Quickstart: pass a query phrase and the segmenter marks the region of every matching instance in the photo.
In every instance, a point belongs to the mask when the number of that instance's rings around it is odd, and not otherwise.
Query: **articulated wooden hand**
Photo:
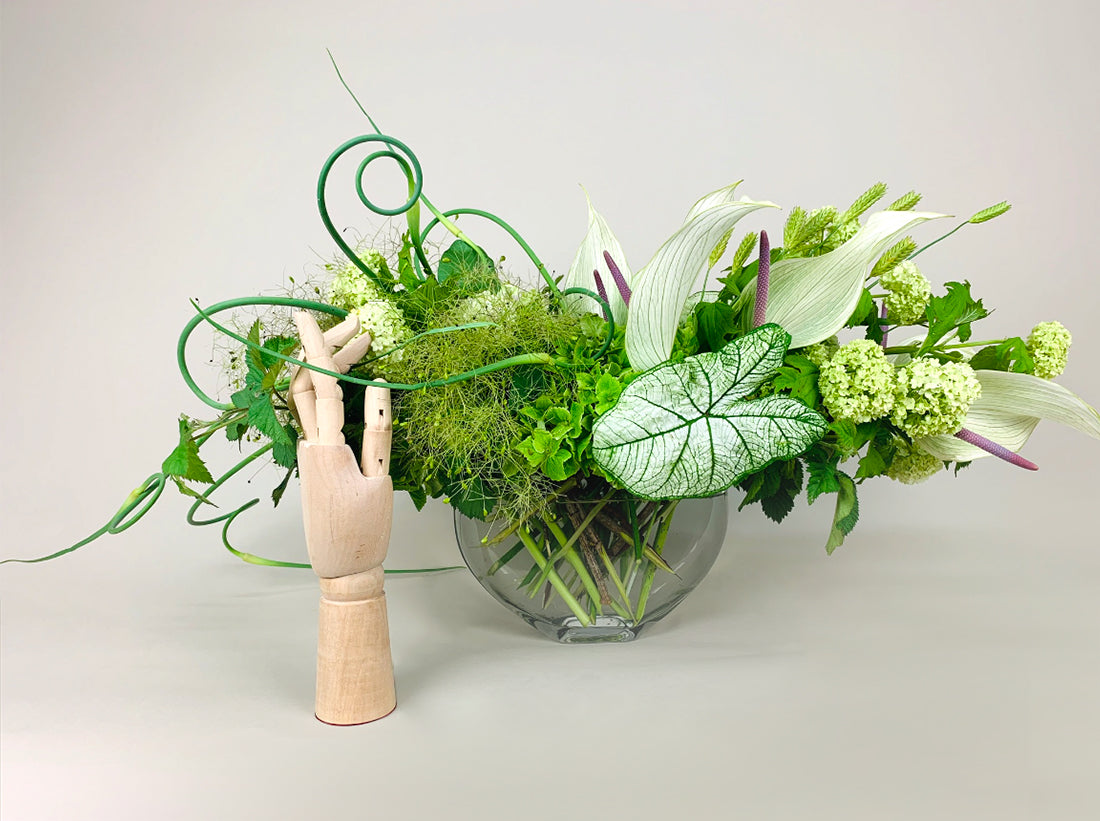
[[[341,433],[344,421],[343,393],[335,377],[300,368],[291,380],[290,403],[304,432],[297,449],[306,543],[312,566],[320,578],[321,592],[317,679],[316,716],[323,722],[341,725],[365,723],[390,714],[396,704],[382,568],[388,547],[392,517],[393,488],[388,474],[392,425],[389,389],[366,388],[362,458],[358,461]],[[312,316],[301,311],[295,315],[305,362],[343,374],[366,353],[372,340],[366,335],[353,339],[360,325],[353,316],[323,334]]]

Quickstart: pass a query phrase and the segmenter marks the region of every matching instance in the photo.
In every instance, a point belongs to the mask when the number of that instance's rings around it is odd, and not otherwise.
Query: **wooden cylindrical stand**
[[[323,722],[338,725],[348,725],[366,723],[388,715],[396,707],[396,699],[385,596],[382,586],[382,572],[378,570],[334,579],[321,579],[322,596],[320,601],[316,701],[316,717]]]

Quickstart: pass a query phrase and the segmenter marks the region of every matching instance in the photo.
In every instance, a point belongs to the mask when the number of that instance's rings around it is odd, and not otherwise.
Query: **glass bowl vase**
[[[667,615],[700,583],[715,562],[724,540],[728,522],[728,500],[724,493],[713,497],[672,501],[650,501],[623,495],[592,500],[560,497],[523,523],[473,520],[455,509],[454,520],[457,541],[464,560],[481,585],[497,600],[543,634],[562,643],[620,642],[635,639],[646,627]]]

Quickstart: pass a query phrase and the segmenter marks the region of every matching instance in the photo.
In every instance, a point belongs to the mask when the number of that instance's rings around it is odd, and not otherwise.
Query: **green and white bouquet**
[[[429,498],[443,498],[466,517],[491,523],[482,543],[505,546],[490,571],[526,560],[519,586],[560,599],[582,625],[608,614],[640,621],[655,576],[676,572],[663,555],[678,500],[736,492],[741,507],[758,503],[769,518],[781,522],[802,493],[810,504],[832,495],[836,509],[824,546],[832,553],[858,520],[857,487],[876,476],[911,484],[990,455],[1034,469],[1019,453],[1040,420],[1051,419],[1100,439],[1100,414],[1054,379],[1065,368],[1071,335],[1059,322],[1038,322],[1026,336],[976,340],[975,325],[991,313],[963,281],[934,288],[916,259],[963,226],[981,224],[1010,210],[1006,202],[984,209],[921,248],[909,233],[947,216],[916,210],[921,195],[911,191],[881,208],[887,186],[874,184],[847,208],[791,209],[774,248],[765,230],[739,232],[742,220],[768,218],[779,206],[739,196],[736,184],[707,193],[688,208],[683,222],[641,268],[633,268],[606,220],[589,204],[588,229],[566,274],[556,279],[514,228],[492,214],[472,209],[439,211],[424,194],[420,162],[404,143],[376,132],[345,142],[325,162],[317,188],[321,215],[341,253],[315,282],[286,297],[237,299],[200,309],[180,339],[180,364],[189,386],[218,413],[212,420],[180,417],[178,446],[97,535],[126,528],[148,508],[168,480],[195,499],[190,520],[227,478],[255,459],[268,456],[284,469],[274,503],[295,475],[298,428],[286,401],[291,366],[304,367],[291,323],[272,309],[311,308],[329,325],[354,314],[371,341],[369,353],[344,376],[347,442],[356,449],[361,438],[363,385],[394,388],[392,479],[421,508]],[[336,228],[325,205],[329,174],[351,152],[367,152],[354,181],[363,204],[400,224],[391,242],[352,246]],[[206,395],[187,372],[184,351],[189,333],[207,323],[241,346],[227,358],[228,400]],[[542,278],[535,286],[514,281],[496,256],[465,233],[469,217],[491,220],[514,237]],[[379,159],[395,162],[409,181],[409,199],[395,210],[377,207],[362,189],[365,167]],[[219,431],[235,447],[258,444],[230,473],[215,480],[199,453]],[[222,523],[224,545],[248,561],[278,564],[232,548],[227,528],[253,502],[206,521]],[[217,318],[224,311],[259,305],[269,310],[247,327]]]

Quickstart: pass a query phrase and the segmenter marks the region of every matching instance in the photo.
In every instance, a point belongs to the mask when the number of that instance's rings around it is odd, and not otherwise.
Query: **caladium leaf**
[[[563,290],[574,287],[582,287],[594,292],[598,291],[593,274],[593,270],[599,270],[606,285],[607,298],[615,321],[619,325],[626,321],[627,307],[617,288],[613,286],[603,254],[606,250],[616,263],[629,287],[632,276],[621,245],[602,216],[593,208],[591,200],[585,192],[588,204],[589,218],[588,230],[561,285]],[[566,304],[575,310],[601,312],[600,306],[589,297],[579,294],[573,294],[566,297]]]
[[[976,374],[982,386],[982,393],[972,405],[962,426],[1016,453],[1023,447],[1040,420],[1049,419],[1066,425],[1100,440],[1100,414],[1076,395],[1059,384],[1027,374],[979,369]],[[940,459],[955,461],[966,461],[990,455],[987,452],[949,435],[919,438],[916,443],[919,447]]]
[[[774,203],[732,199],[736,184],[704,196],[690,209],[688,221],[660,247],[648,264],[635,275],[625,339],[627,354],[632,367],[639,370],[655,367],[667,360],[672,348],[681,311],[696,282],[707,269],[712,251],[741,218],[759,208],[777,207]]]
[[[597,419],[593,428],[593,453],[602,470],[634,494],[655,500],[715,495],[776,460],[795,458],[825,434],[828,425],[823,417],[799,402],[782,396],[745,399],[777,371],[789,346],[790,336],[776,325],[765,325],[725,346],[721,351],[701,354],[677,363],[665,363],[635,378],[623,391],[614,407]]]
[[[777,260],[771,265],[766,321],[779,324],[792,335],[792,347],[800,348],[829,338],[843,328],[859,302],[868,270],[896,239],[920,223],[946,216],[932,213],[884,211],[872,215],[853,237],[836,249],[816,257]],[[751,303],[755,299],[756,285],[754,280],[743,292],[741,299]]]

